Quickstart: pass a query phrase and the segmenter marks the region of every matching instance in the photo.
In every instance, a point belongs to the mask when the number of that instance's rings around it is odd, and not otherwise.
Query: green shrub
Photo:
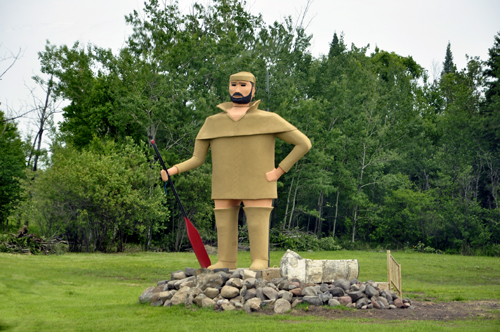
[[[340,250],[343,248],[330,237],[319,239],[313,234],[301,231],[302,230],[297,229],[282,231],[273,228],[270,233],[270,243],[277,249],[288,249],[298,251],[308,251],[306,250],[321,251],[325,250],[330,251]]]

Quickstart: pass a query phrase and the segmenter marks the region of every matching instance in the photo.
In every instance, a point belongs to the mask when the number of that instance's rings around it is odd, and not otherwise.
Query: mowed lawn
[[[460,330],[473,331],[500,331],[500,322],[491,319],[481,318],[448,322],[426,321],[387,321],[360,319],[344,319],[332,320],[316,317],[299,317],[287,315],[257,315],[241,312],[216,312],[206,309],[177,307],[165,308],[138,304],[137,299],[145,288],[155,285],[157,281],[169,279],[170,272],[188,267],[199,267],[193,253],[72,254],[58,256],[0,254],[0,330],[17,331],[219,331],[227,330],[244,331],[323,331],[327,330],[358,331],[446,331]],[[475,257],[397,252],[392,255],[402,264],[403,295],[414,299],[438,301],[469,301],[493,299],[500,300],[500,259],[491,257]],[[328,252],[300,253],[304,258],[319,259],[358,259],[360,268],[359,280],[387,281],[386,252],[344,251]],[[240,252],[239,263],[241,267],[248,266],[250,261],[249,252]],[[271,252],[271,265],[277,266],[284,252]]]

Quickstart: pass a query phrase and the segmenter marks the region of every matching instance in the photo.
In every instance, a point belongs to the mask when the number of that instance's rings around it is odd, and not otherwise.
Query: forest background
[[[262,100],[260,107],[280,114],[311,138],[313,149],[280,179],[271,222],[271,243],[274,248],[329,250],[371,247],[500,256],[500,81],[500,33],[494,37],[487,61],[472,56],[463,70],[455,67],[450,45],[446,48],[441,76],[433,78],[413,58],[378,49],[367,55],[367,47],[346,46],[342,35],[334,33],[328,54],[314,58],[309,51],[311,38],[300,21],[287,20],[267,25],[260,15],[251,14],[237,0],[217,0],[208,5],[195,4],[190,14],[182,14],[176,4],[167,5],[152,0],[146,2],[141,16],[135,11],[125,19],[135,30],[119,53],[94,45],[47,45],[39,55],[42,75],[34,79],[46,91],[46,98],[37,101],[38,132],[22,140],[14,120],[0,113],[0,230],[10,232],[25,224],[44,236],[60,235],[70,242],[70,251],[123,251],[127,243],[141,244],[145,250],[181,251],[189,247],[182,216],[170,191],[165,198],[158,165],[148,140],[155,139],[168,166],[190,158],[196,135],[206,117],[216,112],[216,105],[227,100],[228,76],[243,69],[257,76],[257,98]],[[210,193],[210,157],[202,167],[175,177],[176,187],[187,210],[206,243],[215,243],[216,237]],[[59,130],[54,124],[53,117],[61,100],[67,100]],[[278,140],[276,160],[282,160],[292,147]],[[240,242],[247,242],[244,215],[240,215]],[[52,138],[47,150],[41,144],[43,136]]]

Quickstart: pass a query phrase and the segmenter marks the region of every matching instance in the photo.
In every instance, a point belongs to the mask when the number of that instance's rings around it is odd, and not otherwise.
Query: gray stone
[[[186,307],[190,307],[193,303],[194,297],[192,294],[188,294],[186,299],[184,303]]]
[[[304,296],[302,299],[303,302],[306,302],[310,304],[319,306],[323,305],[323,301],[317,296]]]
[[[180,270],[177,271],[173,272],[172,272],[171,276],[171,280],[181,280],[186,278],[187,277],[184,271]]]
[[[230,278],[236,278],[243,279],[242,270],[243,269],[236,269],[230,276]]]
[[[348,291],[350,287],[350,282],[345,279],[339,279],[333,282],[333,286],[341,288],[345,291]]]
[[[255,278],[248,278],[244,280],[244,287],[245,285],[248,289],[255,288],[255,284],[256,280]]]
[[[367,287],[366,285],[365,291],[364,291],[367,296],[371,298],[371,297],[380,295],[379,294],[379,292],[373,287],[369,285]]]
[[[267,283],[266,286],[263,287],[269,287],[273,289],[277,292],[280,290],[278,288],[274,283],[270,282],[271,283]]]
[[[403,298],[403,303],[409,303],[411,306],[411,300],[408,298]]]
[[[310,287],[305,287],[302,291],[302,295],[305,296],[317,296],[318,292],[317,291],[314,287],[308,286]]]
[[[281,298],[289,302],[291,302],[293,297],[293,296],[290,292],[286,292],[285,290],[285,294],[284,292]]]
[[[219,274],[201,274],[203,275],[198,275],[196,279],[195,287],[200,288],[203,292],[206,288],[211,287],[215,288],[220,287],[223,285],[223,279],[221,275]]]
[[[186,276],[196,276],[196,269],[192,268],[186,267],[184,271]]]
[[[200,269],[196,269],[195,274],[196,276],[204,274],[213,274],[213,271],[206,268],[198,268]]]
[[[243,297],[239,296],[236,297],[230,300],[230,304],[231,302],[234,306],[235,303],[239,303],[243,304],[244,300]]]
[[[335,299],[331,299],[328,301],[328,305],[331,307],[333,307],[341,305],[339,301]]]
[[[202,307],[202,300],[206,298],[208,298],[204,293],[200,294],[194,298],[193,302],[197,305],[201,307]]]
[[[219,307],[220,306],[224,304],[228,304],[231,302],[227,299],[224,299],[216,301],[216,303]]]
[[[270,287],[264,287],[262,290],[264,294],[268,299],[272,300],[276,300],[278,297],[278,292],[274,289]]]
[[[188,295],[189,288],[187,287],[183,287],[185,288],[182,288],[177,292],[175,294],[171,299],[172,303],[172,305],[178,305],[184,303],[185,303],[186,299]]]
[[[242,309],[244,308],[244,304],[240,302],[237,302],[233,303],[233,304],[237,310]]]
[[[390,304],[388,308],[391,309],[396,309],[397,307],[395,305],[391,304],[391,306]]]
[[[170,300],[168,300],[164,302],[163,306],[166,307],[171,307],[172,305],[172,301]]]
[[[283,278],[279,277],[281,278],[275,278],[271,279],[271,284],[272,282],[275,286],[279,287],[277,286],[283,281],[287,279]]]
[[[190,286],[186,284],[194,280],[194,277],[187,277],[187,278],[176,280],[174,283],[174,287],[175,289],[179,289],[183,287],[192,287],[193,285],[191,284]]]
[[[230,299],[235,297],[239,295],[240,292],[238,288],[230,286],[223,286],[221,290],[221,296],[227,299]]]
[[[261,301],[260,307],[264,309],[264,308],[269,307],[269,308],[273,308],[276,301],[277,300],[263,300],[265,301]]]
[[[353,302],[357,302],[359,299],[364,297],[364,293],[359,291],[354,291],[356,292],[350,292],[346,294],[351,297],[352,301]]]
[[[168,280],[162,280],[164,281],[159,281],[157,282],[157,286],[160,286],[168,283]]]
[[[244,306],[245,307],[245,311],[247,311],[246,309],[247,305],[250,309],[250,313],[252,311],[257,311],[261,309],[260,305],[262,301],[258,298],[253,298],[247,301],[246,302]]]
[[[189,290],[188,295],[193,295],[195,297],[202,293],[202,291],[198,288],[194,288],[194,287]]]
[[[359,291],[364,292],[365,292],[366,286],[367,285],[361,284],[359,286],[358,284],[359,290]]]
[[[319,293],[318,295],[321,300],[325,303],[327,303],[331,298],[332,300],[332,296],[329,292],[325,292],[323,293]]]
[[[249,279],[255,279],[256,277],[256,272],[248,269],[244,269],[246,270],[243,270],[243,278],[244,280]]]
[[[357,278],[353,278],[355,279],[350,280],[350,285],[355,284],[359,283],[358,282]]]
[[[389,306],[389,304],[387,300],[384,296],[379,296],[375,299],[377,299],[377,303],[378,302],[385,307],[385,308]]]
[[[159,299],[163,301],[164,302],[171,299],[173,295],[170,291],[167,291],[159,293]]]
[[[244,296],[244,299],[247,300],[254,298],[257,296],[256,293],[256,289],[254,288],[250,289],[249,288]]]
[[[186,287],[190,287],[190,288],[194,286],[194,281],[192,280],[188,280],[190,281],[186,281],[180,284],[179,287],[180,288]]]
[[[162,306],[164,302],[160,300],[156,300],[158,301],[151,302],[150,305],[151,306]]]
[[[224,311],[231,311],[236,309],[236,308],[233,304],[229,303],[227,304],[222,304],[221,307]]]
[[[220,271],[215,274],[219,274],[222,278],[223,282],[224,285],[229,279],[229,275],[223,271]]]
[[[167,289],[170,290],[175,289],[175,283],[178,281],[176,280],[172,280],[168,282],[167,285]]]
[[[213,300],[209,298],[204,298],[201,302],[201,307],[214,307],[216,306],[216,302]]]
[[[300,299],[296,299],[294,300],[293,300],[292,304],[292,308],[295,308],[298,304],[302,303],[302,300]]]
[[[263,292],[263,288],[261,287],[257,287],[256,290],[256,297],[257,297],[262,301],[266,300],[267,299],[264,294]]]
[[[277,285],[280,290],[290,290],[290,286],[292,286],[287,279],[284,279]]]
[[[220,293],[218,289],[217,288],[209,287],[205,289],[204,294],[208,297],[212,299],[213,299],[219,295]]]
[[[338,287],[334,287],[329,290],[329,291],[332,296],[337,297],[344,296],[345,294],[343,288]]]
[[[324,293],[325,292],[329,291],[330,289],[330,285],[326,284],[325,285],[324,283],[320,285],[320,292]]]
[[[152,287],[148,287],[140,296],[138,300],[139,303],[145,303],[150,302],[150,300],[154,293],[155,287],[151,286]]]
[[[352,292],[360,291],[360,287],[356,284],[352,284],[354,285],[351,285],[349,291]]]
[[[238,288],[242,288],[243,286],[243,280],[239,278],[230,278],[226,283],[227,286],[237,287]]]
[[[274,308],[274,312],[277,314],[282,314],[290,310],[291,310],[291,305],[289,301],[282,299],[278,299],[275,303]]]
[[[245,297],[247,291],[247,287],[245,286],[243,286],[240,291],[240,296]]]
[[[217,273],[221,272],[225,273],[229,273],[229,268],[217,268],[212,270],[214,271],[212,272]]]
[[[356,302],[356,308],[360,309],[361,308],[364,306],[368,305],[368,301],[367,299],[363,297],[363,298],[358,299]]]
[[[259,278],[255,280],[255,287],[257,288],[261,287],[262,288],[267,286],[268,282],[264,279]]]
[[[278,291],[278,298],[282,298],[285,293],[287,293],[289,292],[285,290],[282,290]]]

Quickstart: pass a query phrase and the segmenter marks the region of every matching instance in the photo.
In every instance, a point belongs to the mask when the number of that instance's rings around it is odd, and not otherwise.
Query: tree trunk
[[[338,204],[339,200],[340,188],[338,188],[337,193],[335,208],[335,213],[333,227],[332,238],[335,239],[336,226],[336,222],[338,217]]]

